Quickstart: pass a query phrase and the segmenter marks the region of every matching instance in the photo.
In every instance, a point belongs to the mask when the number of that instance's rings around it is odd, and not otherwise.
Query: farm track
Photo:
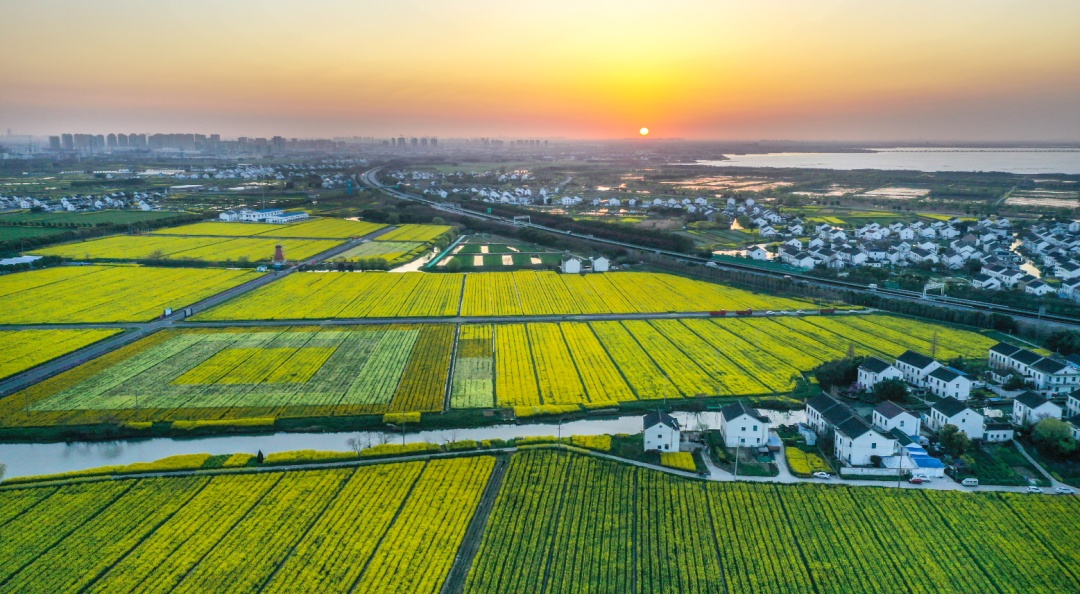
[[[463,541],[460,547],[449,574],[439,594],[463,594],[468,575],[479,549],[486,526],[505,478],[510,462],[509,455],[499,455],[480,502],[468,527]]]

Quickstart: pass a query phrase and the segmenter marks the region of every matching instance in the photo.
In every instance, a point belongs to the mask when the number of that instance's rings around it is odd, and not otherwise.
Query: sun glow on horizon
[[[639,131],[640,135],[644,137],[648,135],[650,130],[646,127],[641,127]]]

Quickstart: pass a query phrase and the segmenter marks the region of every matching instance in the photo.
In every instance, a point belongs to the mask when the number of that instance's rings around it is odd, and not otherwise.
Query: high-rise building
[[[49,136],[49,146],[50,150],[55,151],[59,151],[61,148],[61,138],[58,136]]]
[[[74,146],[73,135],[69,133],[66,133],[61,135],[62,143],[62,148],[65,150],[74,150]]]
[[[431,139],[431,144],[433,147],[437,147],[438,146],[438,142],[437,138],[433,137]]]
[[[118,142],[116,134],[111,133],[106,136],[106,143],[108,148],[112,149],[117,148]]]
[[[413,148],[417,147],[418,143],[418,139],[414,137],[412,139],[411,137],[410,143]]]
[[[129,144],[128,139],[128,135],[121,133],[117,135],[117,146],[120,148],[128,148]]]

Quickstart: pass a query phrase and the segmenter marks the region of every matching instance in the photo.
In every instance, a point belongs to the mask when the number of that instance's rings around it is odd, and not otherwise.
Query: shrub
[[[592,450],[607,452],[611,450],[612,440],[611,435],[593,435],[591,436],[572,436],[571,441],[572,445]]]
[[[251,427],[274,426],[276,419],[272,417],[264,417],[262,418],[230,419],[210,420],[178,421],[173,422],[172,427],[174,429],[188,431],[203,428]]]
[[[236,468],[248,466],[255,457],[254,455],[243,453],[235,453],[228,457],[222,465],[222,468]]]
[[[823,471],[831,473],[832,469],[825,460],[816,454],[807,452],[796,448],[786,448],[787,461],[792,473],[803,478],[811,476],[815,472]]]
[[[419,423],[421,419],[421,412],[394,412],[392,413],[387,413],[383,415],[383,423],[388,424]]]
[[[459,451],[476,449],[480,446],[479,442],[472,440],[464,440],[448,443],[446,446],[447,451]]]
[[[696,472],[697,469],[692,454],[688,452],[661,452],[661,465],[667,467],[673,468],[690,472]]]
[[[296,450],[273,453],[266,456],[263,463],[267,465],[281,465],[315,463],[355,460],[358,456],[352,452],[328,451],[306,450]]]
[[[571,405],[546,405],[524,406],[514,406],[515,415],[519,418],[525,418],[534,416],[553,415],[563,414],[573,412],[580,412],[581,407],[575,403]]]
[[[423,442],[417,442],[403,445],[399,444],[382,444],[360,451],[360,457],[395,456],[422,453],[433,453],[441,451],[440,445]]]

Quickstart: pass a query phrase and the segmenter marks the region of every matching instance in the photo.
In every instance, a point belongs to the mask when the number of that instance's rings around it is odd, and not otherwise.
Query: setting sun
[[[646,127],[642,127],[639,131],[640,135],[645,136],[649,135],[649,129]]]

